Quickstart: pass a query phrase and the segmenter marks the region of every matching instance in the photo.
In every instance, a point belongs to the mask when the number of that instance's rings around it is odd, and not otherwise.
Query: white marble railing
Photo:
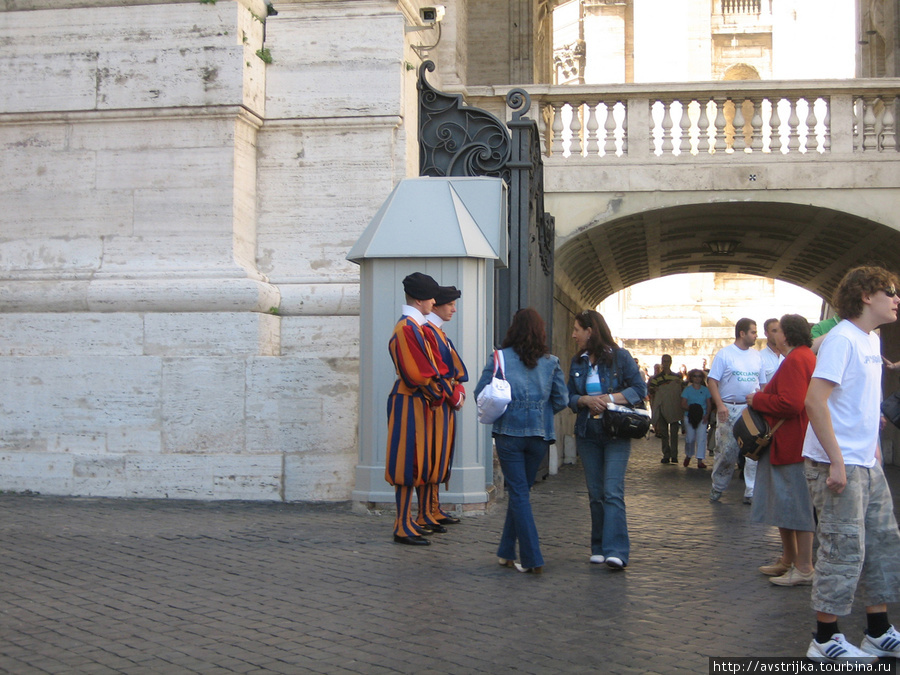
[[[667,85],[524,86],[532,98],[531,118],[537,119],[542,133],[542,149],[547,157],[596,158],[612,161],[621,158],[673,158],[684,161],[722,156],[734,161],[744,155],[757,161],[763,156],[819,157],[824,155],[897,152],[896,124],[900,79],[799,82],[751,81]]]

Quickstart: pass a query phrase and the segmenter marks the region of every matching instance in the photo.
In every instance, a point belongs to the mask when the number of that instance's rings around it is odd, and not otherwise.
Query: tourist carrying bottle
[[[631,448],[631,439],[610,437],[603,429],[602,417],[609,403],[635,406],[643,400],[648,390],[630,352],[616,345],[603,315],[593,310],[585,310],[576,316],[572,335],[578,350],[571,363],[568,380],[569,406],[577,415],[575,425],[576,447],[582,463],[589,495],[591,516],[591,564],[605,564],[612,569],[621,570],[627,566],[630,552],[624,497],[624,480]]]

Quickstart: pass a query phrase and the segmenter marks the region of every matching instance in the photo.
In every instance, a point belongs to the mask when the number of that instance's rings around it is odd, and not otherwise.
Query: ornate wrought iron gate
[[[513,89],[507,95],[506,104],[512,111],[512,120],[505,124],[489,112],[465,105],[460,95],[447,94],[434,89],[425,79],[425,71],[434,71],[434,63],[426,60],[420,68],[418,81],[420,176],[492,176],[502,178],[509,187],[509,267],[495,272],[495,342],[500,343],[516,310],[528,306],[534,307],[545,320],[550,341],[553,315],[553,253],[555,230],[554,217],[544,211],[543,192],[543,168],[538,127],[535,121],[525,116],[530,108],[530,96],[522,89]]]

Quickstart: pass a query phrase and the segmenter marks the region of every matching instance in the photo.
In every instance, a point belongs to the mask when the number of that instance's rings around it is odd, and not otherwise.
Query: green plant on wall
[[[216,1],[218,0],[200,0],[200,4],[216,4]]]
[[[263,61],[267,64],[271,64],[273,61],[270,50],[264,47],[256,51],[256,55]]]

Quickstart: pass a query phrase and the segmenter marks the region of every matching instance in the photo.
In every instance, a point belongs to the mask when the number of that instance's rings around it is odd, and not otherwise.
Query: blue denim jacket
[[[643,400],[647,392],[646,386],[639,369],[632,356],[626,349],[617,348],[615,352],[616,369],[601,363],[599,369],[602,391],[609,393],[621,392],[630,404],[634,405]],[[590,361],[587,353],[573,356],[568,377],[569,407],[576,413],[575,436],[585,437],[589,410],[585,407],[578,408],[578,398],[587,394],[586,383],[590,368]]]
[[[552,355],[543,356],[532,370],[525,366],[512,348],[502,349],[505,366],[505,378],[510,384],[512,399],[505,413],[493,424],[492,434],[519,437],[540,437],[552,443],[555,439],[554,415],[568,406],[568,398],[564,377],[557,357]],[[475,398],[489,384],[493,374],[493,355],[490,355],[475,389]]]

